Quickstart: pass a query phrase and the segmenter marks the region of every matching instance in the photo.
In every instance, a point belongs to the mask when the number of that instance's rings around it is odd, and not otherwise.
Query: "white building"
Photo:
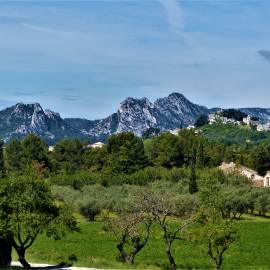
[[[169,132],[174,135],[177,136],[179,132],[179,131],[182,129],[178,128],[174,130],[170,130]]]
[[[256,129],[258,130],[256,131],[270,131],[270,123],[269,122],[265,124],[258,124]]]
[[[243,123],[249,126],[257,126],[257,128],[260,124],[260,122],[258,121],[252,120],[252,118],[249,114],[246,118],[243,118]]]
[[[238,165],[233,162],[227,163],[223,162],[219,167],[219,169],[226,173],[237,173],[241,175],[246,177],[251,180],[254,186],[262,187],[266,187],[265,182],[265,180],[266,178],[259,175],[256,171],[241,165]],[[270,178],[270,171],[269,173],[269,180]]]
[[[88,145],[87,147],[90,148],[102,148],[105,144],[101,142],[96,142],[96,143]]]
[[[264,187],[269,187],[270,185],[270,171],[268,171],[265,176],[264,179]]]
[[[210,125],[217,124],[215,123],[228,124],[241,125],[241,122],[240,121],[236,121],[236,120],[225,117],[220,115],[218,111],[217,113],[213,113],[209,114],[208,118],[209,122]]]

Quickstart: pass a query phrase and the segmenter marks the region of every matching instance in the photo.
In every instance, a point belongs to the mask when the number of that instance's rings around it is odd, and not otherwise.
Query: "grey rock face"
[[[133,132],[140,137],[149,127],[158,128],[163,131],[184,127],[193,124],[200,114],[207,114],[212,111],[216,111],[218,108],[208,110],[206,107],[194,104],[187,99],[180,93],[173,93],[166,97],[157,99],[153,104],[146,98],[137,99],[130,97],[121,102],[117,112],[103,119],[97,120],[90,120],[78,118],[69,118],[63,119],[59,114],[49,110],[43,110],[39,103],[27,104],[20,103],[0,111],[0,137],[6,141],[8,141],[13,138],[22,138],[29,133],[34,133],[44,139],[49,144],[53,144],[63,138],[78,138],[90,140],[91,142],[104,141],[112,134],[127,131]],[[262,122],[266,122],[270,121],[270,109],[258,108],[241,108],[240,110],[250,115],[258,117]]]

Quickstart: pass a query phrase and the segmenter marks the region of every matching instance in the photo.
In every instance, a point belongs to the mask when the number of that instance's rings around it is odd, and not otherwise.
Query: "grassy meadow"
[[[30,262],[56,264],[67,260],[70,255],[74,254],[77,258],[76,266],[92,267],[110,269],[127,269],[128,267],[117,260],[118,254],[113,237],[110,233],[104,231],[102,222],[87,222],[81,219],[80,224],[81,232],[69,234],[59,241],[55,241],[44,236],[39,238],[28,252],[27,257]],[[270,269],[270,258],[269,254],[270,246],[270,220],[265,218],[258,218],[244,217],[246,218],[239,222],[240,238],[225,254],[223,269]],[[174,251],[179,269],[212,269],[211,261],[206,253],[206,246],[202,243],[196,243],[176,241]],[[153,234],[146,248],[136,257],[134,268],[139,269],[162,269],[164,264],[167,261],[161,235],[157,229],[153,227]],[[15,253],[13,258],[16,260]]]

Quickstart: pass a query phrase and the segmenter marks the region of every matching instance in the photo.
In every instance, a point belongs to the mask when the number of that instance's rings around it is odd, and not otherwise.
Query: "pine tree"
[[[22,158],[23,152],[22,145],[20,141],[16,139],[14,139],[6,146],[5,153],[5,162],[6,168],[8,173],[18,173],[22,171]]]

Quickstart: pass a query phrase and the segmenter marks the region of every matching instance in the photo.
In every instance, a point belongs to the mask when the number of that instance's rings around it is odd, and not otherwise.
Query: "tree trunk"
[[[221,270],[221,264],[216,262],[215,265],[215,270]]]
[[[223,252],[221,252],[219,256],[219,257],[214,260],[215,264],[215,270],[221,270],[221,266],[223,261],[222,255],[223,257]]]
[[[8,238],[6,239],[0,237],[0,268],[2,267],[6,267],[10,266],[12,259],[11,255],[12,253],[12,247],[11,242]]]
[[[170,269],[172,270],[176,270],[177,267],[173,256],[172,257],[171,248],[171,244],[169,243],[167,243],[167,247],[166,251],[167,257],[169,261],[170,265]]]
[[[135,255],[131,254],[127,256],[126,259],[126,263],[131,266],[134,264],[134,259]]]
[[[29,269],[31,268],[30,264],[26,261],[25,256],[25,251],[27,251],[23,248],[18,248],[20,249],[16,249],[17,253],[19,257],[19,259],[18,259],[21,264],[25,269]]]
[[[118,249],[121,255],[122,261],[126,263],[127,263],[127,257],[128,257],[124,250],[123,245],[123,243],[121,243],[117,245],[117,249]]]

